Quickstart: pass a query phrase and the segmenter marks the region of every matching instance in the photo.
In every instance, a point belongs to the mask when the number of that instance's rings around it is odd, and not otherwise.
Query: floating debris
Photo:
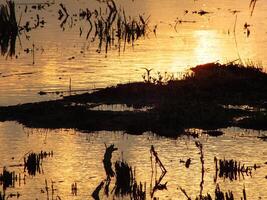
[[[220,136],[224,134],[222,131],[216,130],[207,130],[209,131],[204,131],[203,133],[213,137],[216,137]]]
[[[244,30],[247,37],[251,36],[250,35],[250,28],[248,27],[252,26],[246,22],[244,25]]]
[[[213,12],[209,12],[204,10],[201,10],[197,11],[192,11],[192,14],[197,14],[201,16],[208,14],[211,14]]]
[[[228,11],[234,15],[242,11],[238,10],[234,10],[228,9]]]
[[[191,158],[188,158],[186,162],[185,163],[185,167],[188,168],[190,167],[191,162]]]

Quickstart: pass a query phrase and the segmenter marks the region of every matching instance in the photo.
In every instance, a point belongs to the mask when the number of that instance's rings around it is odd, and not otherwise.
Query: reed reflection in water
[[[51,181],[53,181],[53,187],[57,189],[54,194],[66,199],[81,199],[89,198],[100,182],[106,178],[106,174],[103,165],[103,158],[105,151],[105,144],[113,144],[119,149],[114,152],[111,160],[114,168],[115,162],[122,159],[128,163],[134,169],[136,178],[139,181],[146,182],[146,190],[149,198],[150,192],[150,185],[152,172],[150,148],[153,144],[160,160],[163,164],[167,171],[160,184],[164,185],[166,183],[167,190],[157,190],[154,194],[155,197],[160,197],[160,199],[186,199],[179,187],[183,188],[191,198],[198,196],[200,191],[201,174],[202,168],[199,151],[195,144],[196,139],[186,136],[176,139],[170,139],[157,137],[147,133],[141,136],[136,136],[119,133],[105,132],[91,133],[89,134],[77,132],[73,130],[60,130],[50,131],[42,129],[26,129],[15,123],[10,122],[6,123],[1,123],[0,133],[1,143],[0,151],[2,156],[0,163],[1,167],[19,163],[24,154],[30,151],[37,152],[44,150],[49,151],[53,150],[53,157],[46,159],[42,162],[43,173],[37,175],[33,177],[26,176],[26,183],[21,182],[21,186],[17,185],[6,190],[6,194],[19,192],[21,194],[20,199],[28,199],[32,197],[42,199],[46,198],[46,193],[41,193],[40,188],[45,189],[45,180],[47,180],[47,184],[51,192]],[[242,192],[245,184],[247,199],[267,198],[265,189],[266,179],[266,164],[263,163],[267,160],[266,142],[257,138],[259,132],[248,131],[232,128],[223,130],[224,135],[217,137],[210,137],[204,134],[199,139],[203,146],[204,164],[204,170],[205,172],[202,195],[206,195],[208,193],[212,195],[218,183],[221,191],[226,192],[229,190],[233,192],[235,198],[239,199],[244,196]],[[251,175],[245,173],[238,178],[233,180],[223,177],[218,176],[215,183],[214,180],[216,172],[215,170],[214,155],[219,159],[233,159],[249,167],[255,164],[261,168],[252,169]],[[76,196],[71,193],[71,185],[76,183],[78,189]],[[159,165],[152,164],[157,168],[156,178],[159,179],[161,172]],[[23,174],[22,168],[7,168],[12,171]],[[110,185],[110,192],[115,183],[112,177]],[[188,168],[184,165],[188,158],[191,160]],[[103,189],[100,193],[101,199],[105,198]],[[152,181],[154,186],[154,177]],[[111,194],[108,198],[112,198]]]

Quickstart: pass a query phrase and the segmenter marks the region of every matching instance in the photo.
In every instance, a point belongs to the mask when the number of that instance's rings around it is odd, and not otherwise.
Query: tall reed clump
[[[149,17],[145,18],[141,13],[138,17],[132,17],[127,15],[123,9],[118,8],[114,0],[103,1],[107,4],[103,10],[107,10],[104,13],[101,8],[91,11],[87,8],[86,10],[81,10],[79,14],[80,20],[85,19],[89,25],[89,29],[86,38],[88,39],[94,29],[92,40],[93,43],[96,39],[98,42],[98,47],[96,51],[100,54],[104,47],[106,54],[112,46],[117,48],[120,53],[122,47],[124,52],[127,43],[133,46],[135,41],[142,37],[145,37],[148,27]],[[63,25],[68,17],[68,15],[65,7],[59,11],[59,20],[63,19]],[[82,34],[82,30],[80,30],[80,37]],[[62,17],[65,16],[65,18]]]
[[[252,169],[256,170],[259,166],[256,165],[256,163],[253,167],[251,166],[246,166],[237,161],[232,159],[230,160],[222,159],[224,160],[220,159],[219,160],[215,157],[214,159],[216,168],[216,177],[218,173],[220,178],[227,178],[231,180],[231,181],[236,180],[237,180],[237,178],[241,176],[244,177],[244,175],[249,176],[252,174]]]
[[[99,184],[95,189],[92,194],[93,199],[97,200],[101,200],[99,196],[102,189],[104,188],[104,193],[107,197],[111,194],[120,197],[130,196],[130,199],[137,200],[145,200],[146,198],[146,183],[138,183],[135,176],[135,173],[133,173],[132,167],[128,165],[128,163],[122,160],[119,160],[115,162],[115,172],[113,171],[112,166],[111,157],[112,159],[112,153],[117,150],[119,149],[113,144],[107,147],[105,143],[106,150],[104,156],[103,162],[105,171],[107,176],[107,178],[99,183]],[[112,179],[115,175],[115,181],[114,190],[113,188],[110,194],[109,190],[110,184]]]
[[[0,50],[2,55],[4,55],[8,52],[9,56],[13,56],[15,54],[15,50],[16,38],[18,34],[18,26],[15,13],[15,3],[12,1],[7,1],[6,5],[0,5]]]
[[[41,172],[40,168],[41,164],[41,160],[39,155],[34,153],[30,153],[32,154],[29,154],[27,158],[24,158],[24,170],[25,172],[27,168],[27,170],[29,175],[35,176],[37,172],[39,173]]]
[[[41,173],[42,160],[45,158],[54,156],[53,155],[53,151],[49,152],[42,151],[39,153],[31,153],[26,157],[24,157],[24,171],[28,170],[27,171],[29,175],[35,176],[37,172],[40,173]]]
[[[145,184],[143,185],[140,181],[139,185],[137,182],[131,166],[130,166],[124,161],[117,161],[115,164],[116,177],[115,186],[115,195],[119,196],[130,195],[131,197],[131,199],[138,200],[144,200],[146,197],[146,188]]]
[[[0,175],[0,184],[4,185],[3,186],[3,188],[4,190],[9,187],[13,185],[15,177],[15,172],[9,172],[5,166],[3,169],[3,171]]]
[[[131,167],[125,162],[121,161],[117,161],[115,164],[116,178],[115,186],[116,184],[115,190],[115,194],[117,195],[121,194],[122,196],[131,192],[131,190],[133,183],[134,178],[133,177],[133,172]]]

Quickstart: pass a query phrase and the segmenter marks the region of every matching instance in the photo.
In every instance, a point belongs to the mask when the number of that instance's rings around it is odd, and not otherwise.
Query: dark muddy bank
[[[255,129],[267,129],[267,118],[266,114],[267,100],[267,74],[260,68],[231,63],[222,65],[218,63],[208,63],[210,64],[200,65],[190,70],[193,72],[187,75],[181,80],[170,79],[166,82],[156,78],[148,76],[145,82],[140,82],[125,84],[121,84],[114,87],[109,87],[95,92],[65,97],[61,100],[27,104],[5,107],[0,107],[0,121],[15,120],[29,127],[48,128],[75,128],[84,131],[92,131],[107,130],[112,131],[119,130],[134,134],[140,134],[146,131],[151,131],[159,135],[172,136],[176,136],[182,133],[184,129],[189,128],[217,129],[232,126]],[[119,111],[96,111],[90,110],[94,103],[101,104],[126,104],[135,107],[149,106],[154,108],[145,112]]]

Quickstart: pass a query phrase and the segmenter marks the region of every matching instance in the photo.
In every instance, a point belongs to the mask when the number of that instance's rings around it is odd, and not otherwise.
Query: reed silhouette
[[[42,169],[41,171],[42,161],[43,159],[48,157],[53,156],[53,151],[49,152],[45,152],[41,151],[40,153],[32,153],[34,152],[29,153],[25,158],[24,156],[24,172],[27,171],[29,175],[34,176],[37,174],[35,173],[41,173]]]
[[[108,147],[106,147],[106,151],[105,152],[103,161],[104,167],[107,177],[108,181],[111,177],[114,177],[115,173],[112,168],[112,161],[111,163],[112,153],[117,150],[119,150],[113,146],[115,145],[113,144]]]
[[[143,182],[138,183],[136,179],[135,174],[133,171],[131,166],[129,166],[127,162],[123,160],[119,160],[115,162],[115,172],[113,171],[112,166],[111,158],[114,151],[119,150],[113,146],[115,145],[113,144],[108,147],[106,145],[106,150],[104,156],[104,170],[106,171],[107,175],[107,176],[106,180],[101,181],[97,187],[95,189],[92,194],[92,196],[95,200],[99,200],[100,198],[100,193],[103,188],[104,188],[104,194],[108,197],[110,196],[108,195],[113,195],[113,200],[116,197],[122,198],[127,196],[134,200],[142,200],[146,199],[146,184],[141,183]],[[109,186],[110,188],[111,179],[115,176],[114,188],[110,191]]]
[[[227,178],[231,181],[236,180],[241,177],[247,176],[251,176],[252,175],[252,171],[255,170],[260,167],[255,164],[252,166],[246,166],[235,160],[231,159],[232,160],[220,159],[219,160],[215,157],[214,156],[215,166],[215,172],[216,172],[214,180],[216,181],[218,176],[221,178],[227,179]]]
[[[2,55],[13,56],[15,55],[16,41],[16,40],[18,33],[18,26],[15,11],[15,3],[12,1],[7,1],[6,5],[1,4],[0,7],[0,51]]]

